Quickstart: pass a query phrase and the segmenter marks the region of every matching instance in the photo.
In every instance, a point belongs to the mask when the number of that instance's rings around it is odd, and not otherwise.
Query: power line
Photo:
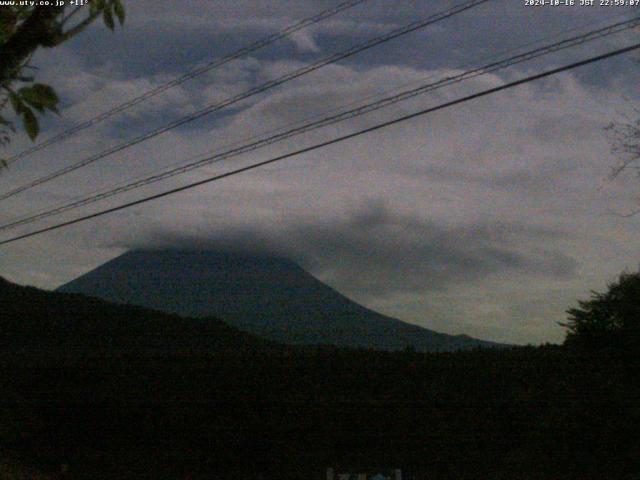
[[[165,83],[93,117],[62,132],[50,138],[43,142],[26,149],[6,160],[6,166],[10,165],[18,160],[59,142],[81,131],[91,127],[107,119],[155,96],[198,76],[222,66],[228,63],[272,44],[291,35],[296,32],[354,7],[369,0],[350,0],[295,23],[276,33],[268,36],[238,50],[231,54],[207,63]]]
[[[240,155],[293,136],[342,121],[377,110],[406,99],[483,74],[488,73],[545,55],[578,45],[635,27],[640,23],[639,17],[629,20],[598,29],[576,37],[569,38],[545,47],[540,48],[486,65],[482,67],[470,70],[458,75],[447,77],[434,83],[430,83],[341,113],[337,115],[326,117],[316,122],[309,123],[285,132],[230,150],[148,177],[143,177],[127,184],[43,212],[15,220],[0,226],[0,231],[28,223],[102,200],[118,194],[178,175],[211,163]]]
[[[189,162],[201,159],[205,155],[224,153],[224,149],[243,145],[248,142],[250,143],[267,135],[285,132],[290,127],[301,125],[312,120],[325,117],[342,109],[356,105],[361,102],[377,98],[390,93],[399,91],[404,87],[419,85],[421,84],[415,80],[378,93],[368,95],[338,107],[334,107],[309,116],[302,120],[297,120],[274,129],[269,129],[258,134],[254,134],[231,143],[225,143],[219,148],[204,154],[199,154],[167,167],[162,175],[173,172],[177,168],[193,165]],[[0,226],[0,230],[7,229],[59,213],[121,193],[121,189],[128,190],[132,183],[149,179],[148,174],[142,174],[129,181],[122,181],[112,187],[91,193],[90,197],[76,196],[71,203],[61,203],[47,210],[42,210],[35,214],[27,214],[9,219],[7,224]],[[551,38],[557,38],[561,35],[557,33],[551,36],[524,43],[501,51],[497,54],[486,56],[482,60],[493,61],[501,55],[517,51],[529,46],[535,45]],[[601,22],[591,22],[567,29],[563,29],[563,33],[574,32]],[[620,13],[603,17],[607,20],[626,16]],[[457,69],[468,69],[471,64],[469,62]],[[429,79],[435,78],[435,73],[424,78]],[[212,160],[206,164],[213,163],[218,160]],[[604,28],[613,28],[617,24]],[[594,30],[589,33],[598,32]]]
[[[349,57],[361,52],[443,20],[490,1],[491,0],[471,0],[444,11],[414,22],[352,47],[343,52],[339,52],[314,63],[289,73],[216,104],[210,105],[205,108],[138,137],[118,145],[40,178],[0,195],[1,201],[65,175],[104,158],[171,130],[217,111],[250,97],[290,81],[328,65]]]
[[[88,205],[107,198],[179,175],[211,163],[234,157],[306,132],[327,126],[369,113],[434,90],[502,69],[552,53],[573,47],[633,28],[640,25],[640,16],[620,22],[569,38],[473,69],[407,90],[331,116],[326,117],[262,139],[179,166],[166,171],[136,180],[115,188],[83,198],[79,200],[0,225],[0,231],[27,224],[77,208]]]
[[[183,186],[110,208],[51,226],[1,241],[0,246],[75,224],[111,213],[139,205],[229,177],[252,170],[331,145],[335,144],[409,120],[417,117],[448,108],[479,98],[576,68],[640,49],[640,42],[630,46],[612,51],[577,62],[553,69],[451,101],[406,115],[342,136],[259,162]]]

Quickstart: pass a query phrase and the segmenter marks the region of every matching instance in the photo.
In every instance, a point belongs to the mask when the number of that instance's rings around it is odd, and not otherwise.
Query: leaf
[[[4,43],[8,39],[14,34],[18,20],[18,15],[14,8],[4,8],[0,10],[0,42]]]
[[[30,90],[24,89],[20,89],[22,90],[18,92],[23,100],[32,107],[39,111],[40,113],[44,113],[44,107]]]
[[[44,114],[45,113],[45,109],[44,108],[41,104],[37,103],[27,102],[30,106],[37,110],[40,114]]]
[[[42,99],[42,103],[45,107],[50,108],[48,107],[56,106],[59,101],[59,98],[54,89],[48,85],[42,84],[34,84],[31,89]]]
[[[18,94],[22,100],[23,100],[31,106],[40,112],[44,112],[44,107],[41,102],[38,98],[36,94],[32,91],[31,87],[25,87],[18,90]]]
[[[118,19],[120,23],[120,25],[123,25],[125,20],[125,9],[121,1],[119,0],[114,0],[113,9],[114,12]]]
[[[112,12],[108,9],[103,10],[103,17],[105,25],[111,30],[113,31],[115,27],[115,25]]]
[[[44,108],[51,110],[57,113],[57,105],[59,101],[59,98],[52,87],[42,84],[34,84],[33,86],[21,88],[18,92],[25,101],[35,108],[42,112]]]
[[[21,114],[24,107],[24,105],[22,101],[18,95],[13,92],[9,92],[9,96],[10,102],[14,111],[18,114]]]
[[[97,14],[105,8],[105,0],[92,0],[90,3],[90,13],[91,15],[95,15]]]
[[[25,107],[22,113],[23,119],[23,123],[26,131],[31,140],[34,141],[37,136],[39,132],[39,124],[37,119],[33,112],[27,107]]]

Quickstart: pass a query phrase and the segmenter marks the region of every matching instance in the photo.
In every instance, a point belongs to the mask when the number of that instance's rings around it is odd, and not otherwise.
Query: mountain
[[[0,277],[0,344],[3,353],[35,352],[57,354],[61,352],[86,354],[122,352],[175,353],[200,351],[210,353],[274,348],[272,343],[236,329],[215,318],[182,318],[178,316],[133,306],[114,304],[99,299],[76,294],[52,292],[16,285]]]
[[[483,346],[487,347],[498,345],[462,335],[454,336],[435,332],[385,316],[357,304],[315,278],[291,261],[279,257],[212,251],[165,250],[139,250],[126,253],[59,288],[60,292],[80,293],[119,303],[138,305],[166,312],[193,317],[214,316],[244,331],[278,342],[297,345],[331,344],[335,346],[395,350],[411,347],[421,351],[449,351]]]

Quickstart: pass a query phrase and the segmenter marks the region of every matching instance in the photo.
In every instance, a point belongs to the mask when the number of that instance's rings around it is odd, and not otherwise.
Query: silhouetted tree
[[[39,132],[39,125],[35,112],[42,114],[49,110],[57,113],[58,96],[50,86],[34,82],[33,68],[29,64],[32,56],[38,48],[53,48],[71,39],[83,31],[97,18],[102,17],[107,27],[112,30],[116,27],[114,17],[122,24],[126,15],[121,0],[91,0],[88,4],[73,7],[69,5],[55,6],[53,1],[48,5],[39,5],[43,2],[18,2],[0,7],[0,145],[8,143],[15,128],[12,121],[3,113],[10,108],[22,121],[25,130],[31,139],[35,139]]]
[[[593,291],[589,300],[578,301],[580,307],[568,309],[568,321],[560,324],[567,328],[566,343],[571,344],[577,343],[595,346],[636,346],[640,337],[640,272],[634,273],[622,273],[616,281],[608,285],[607,291],[603,293]]]

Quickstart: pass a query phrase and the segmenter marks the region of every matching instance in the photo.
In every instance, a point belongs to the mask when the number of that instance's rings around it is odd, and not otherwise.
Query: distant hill
[[[114,304],[102,300],[81,295],[50,292],[11,283],[0,277],[0,345],[4,352],[36,351],[54,353],[59,351],[85,353],[128,351],[156,353],[172,353],[202,351],[208,352],[231,351],[273,347],[272,343],[238,330],[215,318],[186,318],[138,307]]]
[[[150,250],[128,252],[63,286],[57,291],[80,293],[119,303],[138,305],[171,313],[194,317],[215,316],[240,329],[274,341],[297,345],[329,344],[341,347],[371,348],[385,350],[397,350],[411,347],[421,351],[450,351],[480,346],[491,347],[499,344],[474,339],[465,335],[453,336],[435,332],[385,316],[357,304],[315,278],[291,261],[277,257],[209,251]]]

